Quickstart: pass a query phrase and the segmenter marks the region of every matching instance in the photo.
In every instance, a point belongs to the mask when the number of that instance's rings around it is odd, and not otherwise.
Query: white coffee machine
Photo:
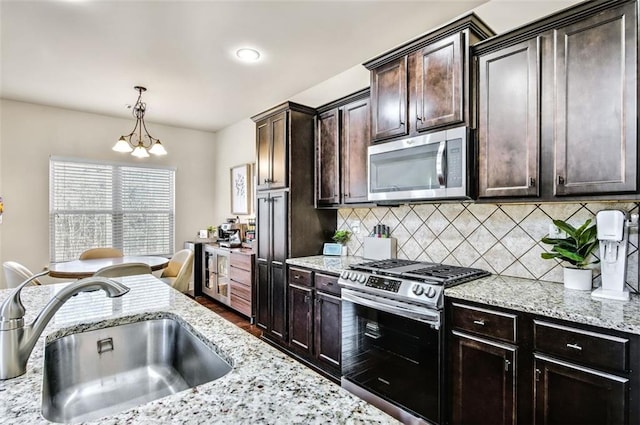
[[[629,292],[625,287],[627,263],[627,255],[629,227],[627,221],[627,216],[626,212],[619,210],[603,210],[596,213],[597,234],[599,245],[601,272],[601,287],[592,292],[592,297],[622,300],[629,300]]]

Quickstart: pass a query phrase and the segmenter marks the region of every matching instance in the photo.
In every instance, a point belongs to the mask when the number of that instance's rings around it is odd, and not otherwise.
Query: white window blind
[[[52,263],[76,259],[83,250],[95,247],[115,247],[121,249],[125,255],[172,255],[174,243],[174,208],[175,170],[168,168],[148,167],[86,161],[64,158],[50,158],[50,254]]]

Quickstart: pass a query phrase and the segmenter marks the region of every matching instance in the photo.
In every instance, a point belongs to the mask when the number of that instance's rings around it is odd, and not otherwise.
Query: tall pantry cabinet
[[[324,242],[329,241],[336,225],[336,210],[315,210],[314,205],[314,117],[316,113],[314,109],[291,102],[286,102],[251,118],[256,124],[256,150],[257,154],[256,181],[257,192],[256,197],[256,324],[264,330],[263,337],[281,345],[288,345],[287,288],[285,260],[289,258],[320,254]]]

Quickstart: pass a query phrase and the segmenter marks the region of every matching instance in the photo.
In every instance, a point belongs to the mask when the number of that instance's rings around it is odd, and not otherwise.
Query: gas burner
[[[351,266],[351,269],[358,270],[384,270],[413,265],[420,263],[417,261],[402,259],[386,259],[384,260],[379,260],[358,264]]]

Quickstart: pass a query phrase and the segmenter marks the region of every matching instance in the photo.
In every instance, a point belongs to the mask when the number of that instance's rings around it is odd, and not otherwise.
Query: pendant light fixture
[[[141,86],[136,86],[133,88],[139,92],[138,98],[132,110],[133,115],[136,119],[136,123],[131,133],[121,136],[112,149],[118,152],[129,153],[133,156],[140,158],[145,158],[149,157],[149,153],[160,156],[168,154],[167,153],[159,139],[154,138],[149,134],[144,121],[144,117],[146,109],[146,103],[141,101],[141,96],[147,89]],[[144,136],[142,132],[144,128]]]

